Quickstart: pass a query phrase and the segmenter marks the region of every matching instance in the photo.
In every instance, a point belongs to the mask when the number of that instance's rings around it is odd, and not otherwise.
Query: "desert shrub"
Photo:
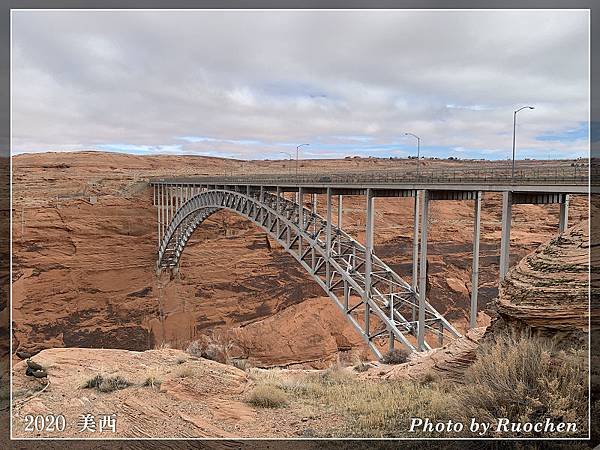
[[[420,379],[421,384],[427,385],[435,382],[439,381],[439,377],[433,370],[429,370],[431,371],[426,372]]]
[[[575,422],[579,431],[587,430],[587,407],[588,403],[587,374],[587,361],[585,352],[557,350],[553,341],[547,338],[507,333],[496,337],[495,341],[482,344],[478,352],[477,360],[465,373],[465,386],[457,391],[462,412],[468,417],[475,417],[492,422],[499,417],[506,417],[512,422],[543,422],[548,418],[553,422]]]
[[[112,392],[120,389],[124,389],[132,385],[132,383],[120,375],[105,377],[99,374],[89,379],[83,384],[83,388],[94,388],[101,392]]]
[[[394,349],[387,352],[382,358],[382,362],[386,364],[401,364],[406,362],[410,354],[406,349]]]
[[[126,388],[132,385],[132,383],[126,379],[120,376],[116,376],[114,377],[108,377],[103,380],[100,384],[97,389],[101,392],[111,392],[117,390]]]
[[[310,385],[306,383],[304,379],[297,377],[290,377],[280,380],[277,384],[277,386],[286,392],[296,397],[300,397],[306,395],[310,389]]]
[[[144,387],[159,388],[161,384],[161,380],[154,376],[148,376],[142,384]]]
[[[186,378],[193,377],[195,373],[192,367],[190,366],[182,366],[177,368],[176,372],[176,376],[180,378]]]
[[[267,408],[278,408],[287,405],[288,401],[286,393],[283,390],[276,386],[268,384],[261,384],[252,389],[247,398],[247,402],[252,405],[255,406]]]
[[[360,373],[361,372],[366,372],[371,366],[367,363],[363,362],[359,362],[354,366],[354,370]]]
[[[93,377],[85,381],[82,386],[84,388],[95,388],[99,386],[103,379],[102,375],[98,374]]]

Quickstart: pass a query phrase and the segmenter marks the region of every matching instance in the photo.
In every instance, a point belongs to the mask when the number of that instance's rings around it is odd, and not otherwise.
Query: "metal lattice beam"
[[[387,340],[391,350],[397,341],[411,351],[426,350],[430,348],[425,339],[425,335],[455,337],[460,336],[451,324],[428,303],[421,300],[421,336],[412,312],[417,306],[418,292],[385,264],[372,251],[373,221],[366,221],[370,223],[368,249],[332,223],[331,189],[327,193],[327,218],[317,215],[314,201],[310,209],[284,198],[279,192],[272,194],[263,189],[247,190],[243,192],[210,186],[198,190],[183,189],[179,186],[162,185],[163,196],[159,195],[157,207],[162,208],[166,197],[166,209],[170,212],[167,224],[160,227],[163,231],[159,244],[157,265],[159,270],[167,268],[176,269],[186,245],[194,230],[210,216],[221,209],[230,210],[246,218],[264,230],[297,260],[330,297],[360,334],[378,358],[382,358],[382,345],[380,340]],[[367,196],[371,213],[373,197]],[[173,194],[179,207],[174,209]],[[300,189],[299,198],[303,199],[304,193]],[[158,212],[159,220],[163,217],[163,212]],[[421,347],[417,346],[417,337],[421,342]]]

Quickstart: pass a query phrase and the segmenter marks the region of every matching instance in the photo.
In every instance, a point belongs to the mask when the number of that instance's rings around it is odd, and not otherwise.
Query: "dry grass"
[[[545,421],[547,417],[553,422],[575,422],[579,431],[587,430],[588,370],[586,352],[579,350],[566,351],[557,349],[554,342],[546,338],[509,334],[505,334],[496,338],[495,342],[484,344],[479,350],[478,360],[465,372],[465,386],[457,390],[456,394],[466,416],[472,416],[491,421],[499,417],[505,417],[517,422],[534,422]]]
[[[142,386],[151,388],[156,389],[160,388],[160,386],[162,382],[161,380],[154,376],[149,376],[143,381]]]
[[[85,388],[94,388],[100,392],[105,392],[103,393],[112,392],[120,389],[124,389],[134,384],[123,377],[119,375],[105,377],[98,373],[97,375],[85,381],[82,387]]]
[[[443,388],[432,389],[412,382],[381,380],[360,380],[353,374],[353,370],[335,366],[325,371],[291,376],[279,371],[258,372],[251,374],[264,385],[281,389],[289,395],[292,400],[304,403],[317,415],[325,410],[340,415],[344,418],[342,427],[330,431],[330,437],[392,437],[406,435],[405,431],[411,417],[420,416],[440,420],[448,416],[448,412],[451,408],[449,397]]]
[[[14,389],[13,392],[13,399],[16,399],[22,397],[28,397],[42,390],[45,387],[41,384],[37,384],[28,388],[20,389]],[[10,392],[6,392],[6,399],[10,399]]]
[[[357,372],[362,373],[360,372],[365,372],[371,367],[370,364],[363,362],[359,362],[354,366],[354,370]]]
[[[175,373],[178,378],[187,378],[192,377],[196,374],[195,373],[194,369],[190,366],[179,366],[175,372]]]
[[[276,408],[286,406],[288,402],[287,394],[279,387],[268,384],[259,384],[249,394],[246,400],[248,403],[254,406],[266,408]]]
[[[408,433],[411,417],[428,417],[432,422],[453,420],[468,424],[471,416],[482,422],[494,422],[497,417],[505,417],[516,422],[543,422],[547,417],[556,422],[576,422],[578,431],[584,434],[587,430],[587,369],[584,351],[559,351],[550,340],[525,336],[505,335],[492,342],[485,342],[479,350],[478,359],[466,373],[463,383],[459,384],[441,379],[437,373],[428,373],[419,381],[401,380],[358,379],[355,369],[335,366],[325,371],[292,374],[278,369],[268,370],[250,369],[250,376],[260,385],[279,389],[287,394],[290,402],[299,402],[318,415],[327,412],[342,416],[341,426],[331,430],[327,437],[470,437],[467,426],[462,434],[419,431]],[[501,437],[514,437],[518,434],[503,433]]]

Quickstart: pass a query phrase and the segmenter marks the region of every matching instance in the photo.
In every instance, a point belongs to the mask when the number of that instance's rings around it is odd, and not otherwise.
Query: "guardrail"
[[[190,177],[175,177],[168,180],[186,182],[196,182],[222,184],[242,184],[246,183],[277,184],[411,184],[474,184],[481,183],[488,184],[511,185],[515,184],[522,185],[554,184],[561,185],[587,185],[591,175],[594,180],[600,173],[600,169],[596,167],[582,166],[576,166],[517,169],[513,178],[511,168],[485,169],[450,169],[417,171],[374,171],[326,173],[294,174],[281,173],[277,174],[233,175]],[[160,181],[166,178],[155,178],[150,181]]]

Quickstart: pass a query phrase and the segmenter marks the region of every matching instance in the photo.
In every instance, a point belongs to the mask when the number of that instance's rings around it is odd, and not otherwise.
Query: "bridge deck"
[[[286,174],[278,173],[243,175],[229,174],[231,175],[156,178],[149,180],[154,184],[231,185],[262,186],[268,188],[280,188],[288,190],[300,187],[318,189],[332,188],[345,192],[356,190],[362,193],[367,188],[376,189],[379,196],[385,196],[388,191],[417,190],[429,189],[434,190],[504,192],[547,192],[569,194],[584,194],[589,192],[589,181],[595,175],[600,175],[598,168],[591,168],[587,165],[563,165],[548,167],[524,167],[516,170],[514,174],[506,168],[495,168],[491,169],[471,168],[429,170],[417,172],[413,170],[391,170],[327,173],[312,173]]]
[[[392,195],[396,192],[410,190],[438,190],[461,191],[508,192],[548,192],[568,194],[587,194],[590,190],[589,184],[524,184],[518,183],[512,184],[453,182],[454,183],[441,182],[437,183],[431,182],[416,183],[412,182],[377,183],[361,182],[350,182],[346,183],[332,182],[281,180],[267,180],[243,179],[239,178],[233,179],[225,177],[220,178],[198,177],[180,177],[176,178],[155,178],[150,180],[150,184],[179,185],[206,185],[233,186],[237,185],[248,186],[262,186],[268,189],[282,188],[284,191],[295,190],[300,187],[323,190],[331,188],[338,192],[351,194],[353,190],[358,195],[363,195],[365,189],[370,188],[378,191],[377,196]]]

